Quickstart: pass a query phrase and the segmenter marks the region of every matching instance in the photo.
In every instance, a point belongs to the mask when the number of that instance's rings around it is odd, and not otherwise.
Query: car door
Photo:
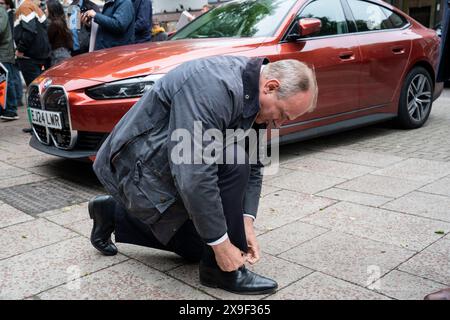
[[[299,12],[296,21],[302,18],[316,18],[321,20],[322,24],[320,32],[290,42],[287,38],[280,46],[280,52],[279,59],[296,59],[306,63],[315,69],[319,90],[319,96],[316,110],[312,114],[307,114],[291,122],[297,122],[314,118],[321,118],[354,110],[359,104],[358,94],[361,56],[357,42],[349,34],[349,27],[340,0],[315,0],[307,3]],[[298,33],[298,23],[295,23],[289,33]]]
[[[357,31],[354,36],[358,42],[361,49],[362,59],[361,69],[360,108],[377,107],[382,107],[392,102],[396,91],[402,84],[403,75],[411,52],[413,33],[405,28],[408,24],[407,20],[394,12],[382,6],[369,1],[359,0],[345,0],[348,6],[356,25]]]

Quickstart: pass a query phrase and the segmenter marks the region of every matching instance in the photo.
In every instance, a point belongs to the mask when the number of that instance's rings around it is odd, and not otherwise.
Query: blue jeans
[[[8,112],[17,113],[18,98],[17,85],[17,79],[18,71],[17,67],[13,64],[9,63],[3,63],[3,64],[8,71],[7,95],[5,112]],[[20,78],[19,76],[19,80],[20,82]]]

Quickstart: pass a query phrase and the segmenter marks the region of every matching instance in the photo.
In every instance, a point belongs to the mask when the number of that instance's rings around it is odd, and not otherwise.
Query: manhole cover
[[[94,196],[104,192],[100,188],[84,186],[62,179],[51,179],[29,184],[0,189],[0,200],[21,211],[31,215],[35,215],[47,211],[52,210],[87,201]]]

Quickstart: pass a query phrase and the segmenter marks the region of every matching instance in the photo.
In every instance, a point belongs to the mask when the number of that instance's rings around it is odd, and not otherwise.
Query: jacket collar
[[[259,111],[260,107],[259,102],[259,83],[260,79],[261,67],[266,61],[268,59],[262,58],[251,58],[247,64],[243,72],[242,78],[243,82],[244,101],[243,118],[249,118],[256,115]]]

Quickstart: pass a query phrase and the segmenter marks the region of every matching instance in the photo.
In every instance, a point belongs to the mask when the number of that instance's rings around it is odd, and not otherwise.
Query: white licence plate
[[[58,129],[62,129],[61,113],[30,108],[31,115],[31,119],[32,123],[50,128]]]

